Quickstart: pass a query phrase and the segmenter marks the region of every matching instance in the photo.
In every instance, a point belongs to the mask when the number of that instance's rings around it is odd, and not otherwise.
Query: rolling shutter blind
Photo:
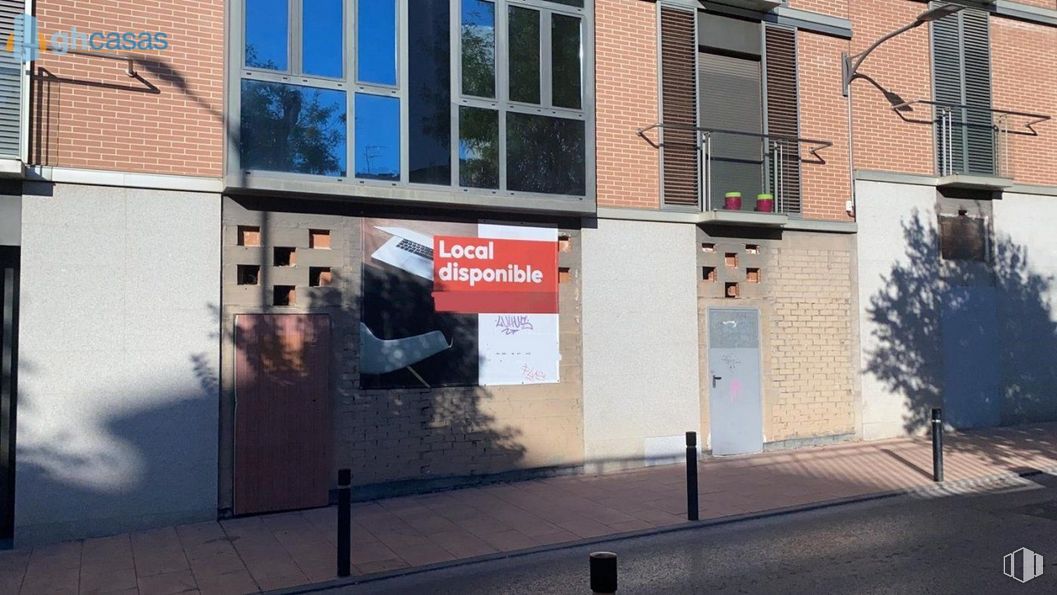
[[[942,167],[949,155],[949,166],[954,173],[995,174],[994,139],[991,113],[985,110],[992,108],[991,93],[988,13],[975,9],[966,9],[932,23],[932,38],[934,101],[954,106],[963,105],[981,109],[954,108],[952,114],[953,125],[947,133],[951,143],[948,154],[944,154],[943,126],[938,122],[936,126],[936,143],[937,163]]]
[[[760,61],[703,52],[698,55],[698,68],[700,84],[700,127],[707,129],[719,129],[755,133],[763,133],[761,66]],[[763,189],[763,140],[755,137],[712,132],[711,137],[711,177],[712,205],[722,205],[725,192],[739,191],[749,203]]]
[[[768,134],[799,138],[796,52],[796,35],[794,30],[767,26],[765,34],[766,59],[767,117]],[[781,211],[790,214],[802,213],[801,179],[799,143],[795,141],[780,141],[783,150],[776,172],[773,164],[770,174],[776,198],[781,198]],[[780,179],[781,193],[777,188]]]
[[[0,157],[19,158],[21,151],[20,135],[21,131],[21,72],[22,66],[18,49],[13,53],[0,50]],[[0,0],[0,43],[5,43],[14,32],[15,17],[24,14],[25,9],[23,0]]]
[[[695,65],[696,48],[695,33],[695,12],[662,7],[660,11],[661,23],[661,99],[663,122],[666,126],[696,126],[696,90]],[[699,201],[698,180],[698,153],[697,132],[666,127],[664,131],[662,154],[663,199],[664,205],[687,206],[697,206]]]

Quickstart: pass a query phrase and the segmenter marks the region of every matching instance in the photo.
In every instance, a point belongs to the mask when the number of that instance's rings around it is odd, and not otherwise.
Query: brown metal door
[[[329,414],[330,321],[328,315],[274,315],[253,314],[236,316],[236,363],[235,378],[236,390],[234,508],[236,515],[306,508],[328,505],[331,465],[330,455],[331,429]]]

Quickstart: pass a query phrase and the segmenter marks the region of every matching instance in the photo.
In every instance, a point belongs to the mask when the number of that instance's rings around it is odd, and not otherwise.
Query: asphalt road
[[[330,593],[377,594],[489,594],[588,593],[588,553],[606,549],[619,554],[619,593],[813,593],[1057,593],[1057,477],[1041,475],[1030,478],[1030,485],[1008,486],[981,494],[928,498],[903,496],[794,514],[567,549],[460,566],[346,587]],[[1003,555],[1025,546],[1045,556],[1044,574],[1024,585],[1003,575]]]

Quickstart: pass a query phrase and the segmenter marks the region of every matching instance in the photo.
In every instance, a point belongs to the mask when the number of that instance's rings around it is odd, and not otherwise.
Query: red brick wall
[[[1000,18],[991,18],[992,77],[992,99],[994,107],[1014,111],[1048,114],[1057,117],[1057,63],[1054,59],[1054,52],[1057,47],[1057,28]],[[1040,136],[1010,135],[1009,165],[1016,182],[1028,184],[1057,185],[1057,125],[1052,120],[1034,126]],[[1018,117],[1009,120],[1012,129],[1024,132],[1027,119]]]
[[[221,176],[223,136],[223,64],[224,3],[214,0],[37,0],[36,10],[41,30],[46,36],[75,27],[80,31],[165,31],[171,46],[165,51],[135,52],[142,60],[137,70],[158,92],[141,92],[149,87],[125,74],[125,63],[94,57],[44,55],[37,63],[39,76],[33,83],[31,161],[38,164],[124,171],[213,176]]]
[[[851,198],[848,163],[847,101],[842,97],[839,71],[834,71],[835,65],[839,65],[841,52],[847,51],[848,41],[837,38],[799,31],[797,35],[800,117],[800,137],[832,141],[834,146],[818,152],[826,161],[825,165],[802,163],[803,215],[808,219],[850,220],[844,204]],[[810,154],[804,154],[802,158],[811,159]]]
[[[657,53],[656,7],[653,3],[636,0],[596,0],[596,20],[597,185],[599,206],[637,207],[655,209],[659,207],[659,156],[657,151],[636,134],[637,130],[658,122]]]
[[[895,113],[881,91],[865,80],[860,79],[851,83],[854,115],[855,167],[859,170],[879,170],[928,175],[933,175],[934,166],[931,110],[924,106],[917,107],[906,117],[923,120],[927,123],[906,123]],[[858,71],[875,79],[877,83],[907,100],[932,99],[929,30],[927,26],[921,26],[888,41],[869,56]],[[860,52],[883,35],[914,20],[927,6],[905,0],[879,0],[871,2],[851,2],[850,9],[853,26],[852,53]],[[833,66],[839,78],[839,62]]]
[[[844,18],[848,18],[848,3],[855,0],[789,0],[788,5],[792,8],[825,14]]]

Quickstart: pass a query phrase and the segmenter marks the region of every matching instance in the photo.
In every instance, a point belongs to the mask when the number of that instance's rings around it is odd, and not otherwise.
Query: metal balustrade
[[[710,211],[724,209],[723,195],[728,192],[741,192],[745,199],[741,210],[753,210],[756,193],[766,193],[774,196],[774,213],[797,215],[801,209],[800,177],[802,163],[826,164],[825,160],[818,152],[832,146],[833,142],[782,135],[658,123],[637,131],[654,148],[663,149],[666,145],[665,133],[679,132],[679,143],[693,142],[698,156],[698,210]],[[655,130],[656,140],[649,134]]]

